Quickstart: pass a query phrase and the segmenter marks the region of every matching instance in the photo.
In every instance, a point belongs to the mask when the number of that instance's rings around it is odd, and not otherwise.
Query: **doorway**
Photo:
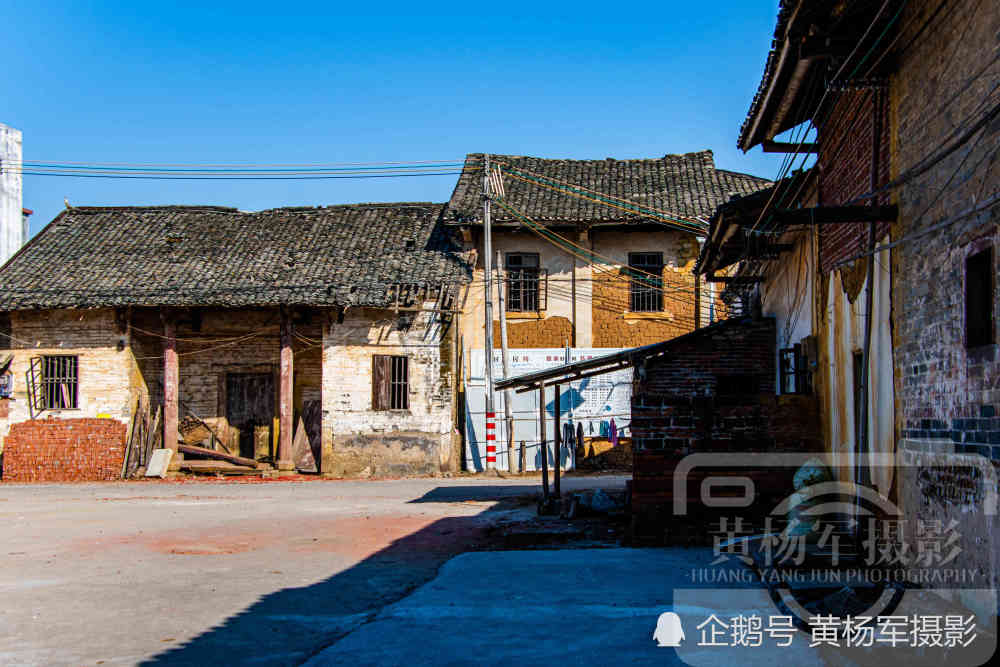
[[[246,458],[258,459],[274,455],[271,451],[272,427],[275,411],[275,379],[273,373],[226,373],[226,417],[230,425],[239,430],[239,455]]]

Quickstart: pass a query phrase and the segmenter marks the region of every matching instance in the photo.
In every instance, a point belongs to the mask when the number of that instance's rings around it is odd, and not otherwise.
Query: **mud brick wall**
[[[845,205],[855,198],[872,190],[874,134],[878,129],[878,155],[875,182],[879,188],[889,182],[890,148],[890,120],[888,99],[885,90],[869,89],[830,93],[836,96],[830,115],[822,122],[818,134],[819,152],[817,158],[817,167],[819,175],[819,206]],[[821,225],[819,233],[820,269],[825,272],[830,270],[839,262],[866,250],[870,224],[866,223]],[[876,224],[876,239],[882,238],[889,230],[889,222]],[[888,195],[883,193],[873,201],[878,204],[888,203]],[[862,205],[869,204],[874,200],[865,200]]]
[[[112,419],[79,418],[75,419],[42,419],[17,423],[12,426],[6,439],[3,460],[3,480],[20,482],[77,481],[115,480],[120,477],[123,460],[127,426],[122,422]]]
[[[572,323],[568,318],[556,316],[538,320],[518,321],[511,321],[507,322],[508,340],[508,348],[513,349],[538,348],[552,348],[563,347],[568,341],[572,341]],[[493,321],[493,328],[494,345],[500,347],[500,325],[499,321]]]
[[[594,271],[593,286],[593,338],[595,347],[637,347],[673,338],[693,330],[695,310],[693,295],[694,277],[687,264],[683,270],[669,265],[664,267],[662,274],[664,288],[662,312],[648,313],[630,313],[630,278],[627,270],[620,267],[605,267],[600,271]]]
[[[965,344],[965,260],[970,254],[992,247],[997,258],[998,206],[940,224],[1000,193],[1000,178],[996,150],[1000,142],[1000,123],[995,119],[963,147],[899,189],[900,218],[893,229],[893,239],[921,233],[916,242],[902,244],[892,249],[893,319],[897,434],[907,438],[951,440],[959,451],[976,452],[1000,461],[1000,425],[994,407],[1000,405],[1000,360],[996,344],[968,349]],[[951,4],[899,59],[898,70],[892,79],[892,108],[897,135],[893,167],[896,174],[905,172],[984,113],[997,99],[990,94],[1000,75],[1000,65],[994,57],[1000,28],[1000,4],[961,0]],[[907,4],[902,17],[902,41],[906,43],[936,8],[937,2],[922,0]],[[1000,317],[995,276],[993,322]]]

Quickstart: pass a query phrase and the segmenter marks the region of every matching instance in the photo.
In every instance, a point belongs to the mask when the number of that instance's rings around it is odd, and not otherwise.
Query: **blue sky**
[[[736,135],[761,76],[777,10],[777,0],[719,0],[715,2],[601,3],[349,3],[211,3],[15,2],[5,4],[5,64],[0,71],[0,121],[23,130],[26,160],[180,163],[318,163],[461,159],[468,151],[574,158],[637,158],[712,148],[718,167],[774,177],[782,156],[737,150]],[[371,201],[446,201],[455,182],[452,176],[369,180],[237,182],[135,181],[25,176],[25,206],[36,210],[31,231],[36,232],[62,209],[64,196],[74,205],[153,204],[220,204],[251,210],[287,205],[313,205]]]

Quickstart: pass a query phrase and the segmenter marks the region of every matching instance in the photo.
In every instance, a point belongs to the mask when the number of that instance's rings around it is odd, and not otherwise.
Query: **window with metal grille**
[[[965,332],[966,346],[971,348],[991,344],[995,342],[993,318],[994,292],[993,248],[988,248],[966,258],[965,266],[966,271],[965,300]]]
[[[781,384],[780,388],[781,394],[811,394],[811,375],[808,368],[808,361],[804,354],[802,344],[797,344],[792,347],[784,348],[779,351]]]
[[[31,399],[35,411],[58,409],[78,409],[78,357],[73,355],[49,355],[32,358],[29,372]]]
[[[538,253],[507,253],[505,259],[506,285],[507,295],[506,302],[506,310],[513,312],[537,312],[545,309],[543,287],[546,281],[547,274],[541,270],[539,265],[540,261]]]
[[[663,254],[658,252],[638,252],[629,254],[630,298],[630,311],[635,312],[663,312],[662,284]]]
[[[382,355],[373,355],[373,410],[381,411],[390,410],[407,410],[409,406],[408,400],[409,388],[408,357],[404,356]]]

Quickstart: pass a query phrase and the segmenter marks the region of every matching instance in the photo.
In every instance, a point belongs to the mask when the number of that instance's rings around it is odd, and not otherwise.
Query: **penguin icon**
[[[664,612],[658,618],[657,625],[653,637],[659,647],[679,647],[685,636],[679,616],[673,612]]]

